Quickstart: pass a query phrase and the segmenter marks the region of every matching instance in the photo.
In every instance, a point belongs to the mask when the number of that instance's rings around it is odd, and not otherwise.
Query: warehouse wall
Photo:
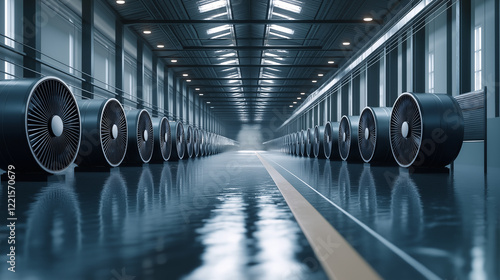
[[[365,106],[391,106],[400,94],[406,91],[444,93],[454,96],[486,87],[488,92],[487,99],[488,135],[487,143],[489,155],[500,155],[500,150],[494,137],[498,137],[499,126],[499,77],[500,5],[498,0],[459,0],[457,1],[434,1],[412,21],[351,71],[340,77],[335,77],[338,81],[299,115],[288,121],[286,125],[279,130],[277,137],[316,125],[323,125],[327,121],[338,121],[342,115],[358,115]],[[464,144],[461,153],[457,161],[472,164],[484,164],[484,141]],[[309,116],[317,107],[321,107],[322,100],[327,100],[330,109],[327,113],[327,120],[306,121],[305,124],[295,121]],[[488,159],[488,166],[500,167],[500,158],[491,156]],[[477,36],[480,36],[480,57],[478,53]]]
[[[24,0],[0,0],[0,79],[8,79],[51,75],[59,77],[67,83],[77,98],[108,98],[115,97],[123,103],[126,109],[147,108],[154,116],[165,115],[171,120],[178,120],[220,134],[224,134],[223,125],[207,110],[207,106],[201,102],[198,95],[193,93],[182,77],[178,77],[174,71],[166,66],[166,62],[156,56],[149,45],[145,42],[135,32],[122,24],[120,19],[106,1],[102,0]]]

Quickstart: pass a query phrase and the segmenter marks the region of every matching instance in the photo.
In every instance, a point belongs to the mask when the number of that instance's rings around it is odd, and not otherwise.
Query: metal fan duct
[[[393,163],[394,159],[391,152],[389,134],[390,136],[390,128],[391,108],[385,107],[365,107],[360,116],[358,131],[358,142],[360,154],[364,162],[371,163]]]
[[[104,99],[82,100],[78,101],[78,105],[81,113],[82,131],[82,140],[76,162],[81,167],[118,167],[124,159],[126,154],[128,143],[128,129],[126,116],[122,106],[118,100],[113,99]]]
[[[184,128],[182,124],[183,123],[176,121],[178,122],[170,122],[171,140],[172,148],[170,160],[176,160],[183,159],[185,155],[185,139]]]
[[[324,150],[325,158],[332,160],[341,160],[340,156],[338,152],[338,137],[339,133],[338,131],[339,127],[339,123],[337,122],[328,122],[325,124],[324,141]]]
[[[169,160],[171,153],[171,134],[169,122],[165,116],[160,118],[154,118],[152,119],[154,131],[154,149],[152,159],[152,161],[157,162],[163,162]]]
[[[132,110],[127,112],[126,114],[128,126],[128,142],[127,153],[124,162],[128,164],[138,164],[147,163],[151,160],[153,153],[154,139],[153,134],[154,136],[152,121],[150,114],[146,110],[142,109],[143,110]]]
[[[323,126],[319,126],[317,125],[314,130],[314,143],[313,147],[314,151],[314,156],[318,158],[327,158],[325,157],[324,146],[324,139],[325,127]]]
[[[54,77],[43,77],[45,78],[10,80],[0,81],[0,169],[7,170],[9,165],[15,166],[17,172],[31,173],[36,172],[57,173],[65,170],[76,160],[81,141],[81,121],[79,109],[72,93],[63,81]]]
[[[352,161],[361,161],[361,157],[359,152],[358,143],[358,130],[359,116],[349,116],[344,115],[341,120],[339,126],[339,134],[338,139],[339,147],[339,151],[341,159],[345,161],[347,160]]]

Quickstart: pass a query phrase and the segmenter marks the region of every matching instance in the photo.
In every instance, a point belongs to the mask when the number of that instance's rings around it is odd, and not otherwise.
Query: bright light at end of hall
[[[368,22],[374,21],[373,20],[373,18],[371,17],[367,17],[363,18],[363,21]]]
[[[350,42],[346,41],[342,43],[342,45],[347,46],[351,45],[350,44]]]
[[[117,0],[116,3],[121,5],[126,3],[125,2],[124,0],[123,0]]]
[[[150,34],[153,32],[150,30],[144,30],[143,33],[146,34]]]

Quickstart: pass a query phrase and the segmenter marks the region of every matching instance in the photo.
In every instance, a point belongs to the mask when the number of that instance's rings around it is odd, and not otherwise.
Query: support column
[[[144,46],[143,42],[139,39],[137,41],[137,60],[136,58],[137,64],[137,74],[136,78],[137,82],[137,98],[138,100],[137,109],[141,109],[144,108],[143,93],[143,88],[144,84],[143,77],[144,71],[143,54],[143,50]]]
[[[83,80],[82,83],[82,96],[89,99],[92,99],[94,95],[94,82],[93,78],[94,74],[93,71],[94,67],[94,0],[89,0],[87,1],[82,1],[82,76]]]
[[[158,65],[158,58],[155,54],[152,57],[152,104],[153,110],[152,108],[152,113],[154,117],[157,117],[159,112],[158,109],[158,73],[157,69]]]
[[[40,20],[41,4],[41,0],[23,0],[23,38],[22,40],[24,45],[23,50],[26,55],[23,58],[23,77],[28,78],[40,77],[41,67],[40,61],[41,55],[40,51],[41,49],[41,25]]]
[[[116,20],[115,23],[115,97],[119,102],[123,104],[123,91],[124,83],[123,85],[124,69],[124,33],[123,26],[120,20]]]

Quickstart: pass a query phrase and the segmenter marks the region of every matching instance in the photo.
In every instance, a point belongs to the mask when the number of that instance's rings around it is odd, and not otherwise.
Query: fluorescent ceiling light
[[[205,103],[209,104],[212,102],[208,101]]]
[[[188,83],[192,81],[190,80],[186,80],[187,83],[188,81]]]
[[[236,56],[236,53],[226,53],[228,54],[220,55],[220,57],[229,57]]]
[[[346,42],[348,41],[344,42],[343,41],[342,45],[347,46],[351,45],[350,44],[350,42]]]
[[[289,105],[290,108],[293,108],[293,105]]]
[[[371,17],[367,17],[363,18],[363,21],[368,22],[374,21],[373,20],[373,18]]]
[[[150,34],[153,32],[150,30],[144,30],[143,33],[146,34]]]
[[[215,10],[221,8],[226,7],[226,1],[224,0],[216,0],[218,1],[213,1],[209,3],[201,5],[200,4],[198,8],[200,13],[203,13]]]
[[[172,64],[173,63],[177,63],[179,61],[175,59],[171,59]]]
[[[297,97],[298,100],[301,100],[301,97]]]
[[[163,48],[166,46],[162,44],[158,44],[157,47],[158,48]]]
[[[210,20],[223,16],[227,15],[227,12],[222,12],[224,13],[221,13],[205,18],[205,20]]]
[[[263,83],[274,83],[274,81],[272,80],[262,80]]]
[[[297,104],[297,101],[294,101],[293,104]]]
[[[230,27],[229,25],[222,25],[220,26],[214,27],[207,30],[207,34],[209,35],[217,33],[231,28]]]
[[[323,73],[319,73],[318,75],[319,77],[323,77],[325,75]]]
[[[271,35],[279,37],[286,39],[291,39],[291,37],[287,36],[277,33],[273,32],[269,32],[269,35]]]
[[[225,33],[223,33],[212,37],[209,39],[219,39],[219,38],[231,35],[231,33],[229,32]]]
[[[274,24],[273,23],[270,27],[270,28],[275,30],[281,32],[292,35],[294,34],[294,30],[286,27]]]
[[[267,52],[263,54],[266,56],[273,57],[278,57],[278,55],[273,53]]]
[[[273,12],[272,15],[275,16],[281,17],[289,20],[295,20],[295,18],[279,13]]]
[[[232,71],[238,69],[235,67],[230,67],[232,68],[228,68],[221,70],[221,72],[225,72]]]
[[[238,63],[238,59],[231,59],[233,60],[228,60],[220,63],[219,65],[223,65],[234,64]]]
[[[125,2],[124,0],[123,0],[117,0],[116,3],[121,5],[126,3]]]
[[[296,13],[300,13],[302,8],[299,6],[294,4],[288,3],[284,1],[279,0],[275,0],[273,4],[274,4],[274,7],[280,8],[288,11]]]
[[[203,96],[205,94],[201,93],[200,92],[199,96]]]
[[[334,64],[334,61],[328,61],[328,64]]]
[[[185,73],[181,75],[184,77],[188,77],[190,75],[186,73]]]
[[[199,91],[201,89],[199,88],[195,88],[196,91]]]
[[[317,80],[312,80],[312,83],[317,83]]]
[[[263,59],[263,64],[279,65],[281,64],[278,62],[267,59]]]
[[[299,94],[304,95],[305,95],[305,92],[302,92]]]

